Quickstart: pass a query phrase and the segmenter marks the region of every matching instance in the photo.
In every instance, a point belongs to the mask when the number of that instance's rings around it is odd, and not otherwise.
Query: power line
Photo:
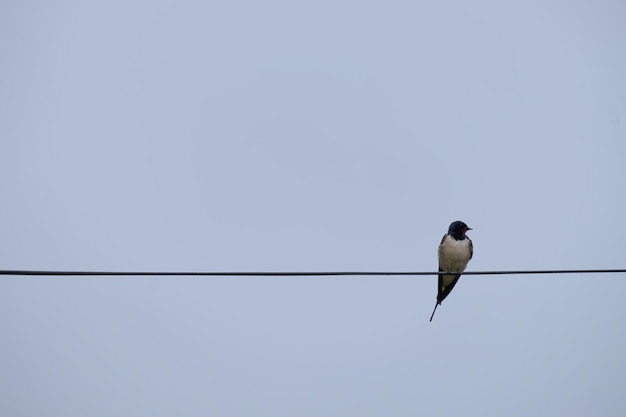
[[[225,272],[170,272],[123,271],[56,271],[34,270],[0,270],[0,275],[31,276],[227,276],[260,277],[264,276],[271,277],[285,277],[292,276],[296,277],[309,276],[429,276],[441,274],[438,272],[356,272],[350,271],[328,272]],[[529,270],[507,271],[468,271],[463,273],[463,275],[514,275],[565,274],[618,273],[626,273],[626,269],[561,269],[559,270]]]

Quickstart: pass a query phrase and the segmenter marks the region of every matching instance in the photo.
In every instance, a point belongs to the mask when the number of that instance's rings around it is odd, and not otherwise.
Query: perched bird
[[[445,274],[440,273],[438,276],[438,291],[436,304],[430,319],[431,322],[438,305],[450,294],[473,255],[473,243],[465,233],[471,228],[461,221],[455,221],[449,225],[448,233],[444,235],[438,249],[439,272],[448,272]]]

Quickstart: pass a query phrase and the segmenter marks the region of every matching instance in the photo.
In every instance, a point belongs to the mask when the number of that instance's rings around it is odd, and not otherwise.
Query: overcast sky
[[[474,256],[467,270],[626,268],[626,4],[622,1],[384,1],[255,2],[95,1],[2,1],[0,12],[0,269],[143,271],[435,271],[438,245],[452,220],[463,220],[473,228]],[[436,277],[249,278],[121,277],[0,277],[0,415],[9,417],[160,416],[530,416],[626,416],[626,314],[624,274],[465,276],[428,323],[436,295]]]

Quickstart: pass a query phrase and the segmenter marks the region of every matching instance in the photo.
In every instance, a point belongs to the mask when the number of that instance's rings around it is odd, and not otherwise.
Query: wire
[[[265,276],[269,277],[306,276],[426,276],[438,275],[442,272],[321,272],[157,272],[153,272],[137,271],[133,272],[113,271],[55,271],[33,270],[0,270],[0,275],[31,276],[241,276],[256,277]],[[626,273],[626,269],[574,269],[566,270],[529,270],[507,271],[473,271],[463,272],[463,275],[512,275],[545,274],[579,274],[602,273]]]

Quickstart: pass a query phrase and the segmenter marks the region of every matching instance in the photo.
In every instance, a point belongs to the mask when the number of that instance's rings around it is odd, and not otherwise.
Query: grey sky
[[[5,2],[0,7],[0,192],[0,269],[174,270],[436,270],[436,247],[452,220],[468,222],[476,251],[468,270],[626,267],[626,202],[626,5],[623,1],[425,2],[157,2]],[[4,416],[416,416],[625,416],[626,338],[625,276],[621,275],[540,276],[464,277],[428,323],[436,296],[436,278],[138,278],[0,278],[0,413]]]

